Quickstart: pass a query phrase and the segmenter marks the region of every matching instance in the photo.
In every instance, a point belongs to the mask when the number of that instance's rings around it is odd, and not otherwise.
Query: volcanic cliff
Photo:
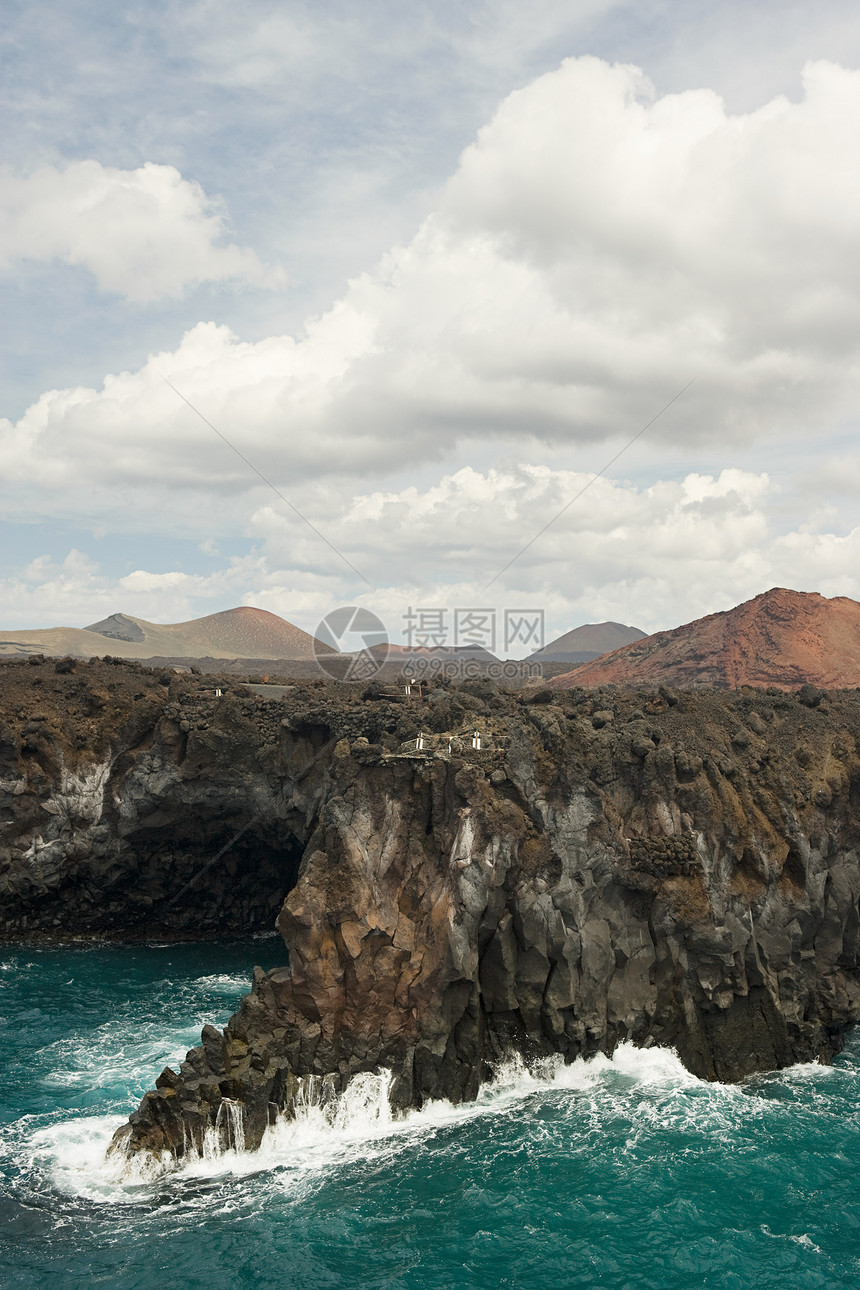
[[[775,588],[726,612],[716,613],[671,630],[643,638],[554,678],[551,684],[556,687],[647,684],[736,687],[744,684],[794,690],[805,683],[834,688],[860,685],[860,603],[842,596],[828,599],[820,595]]]
[[[290,961],[268,974],[256,969],[252,991],[222,1034],[209,1025],[178,1071],[164,1070],[116,1141],[116,1150],[164,1163],[228,1138],[239,1116],[248,1148],[312,1089],[334,1098],[360,1072],[389,1069],[392,1103],[402,1109],[435,1097],[468,1099],[512,1051],[530,1059],[610,1052],[619,1040],[674,1046],[692,1072],[727,1081],[797,1061],[831,1057],[860,1013],[860,753],[860,693],[816,690],[681,693],[659,689],[509,693],[482,679],[413,695],[380,686],[298,686],[273,700],[240,688],[218,695],[206,680],[116,663],[0,666],[0,931],[8,938],[80,935],[205,935],[270,926],[277,910]]]

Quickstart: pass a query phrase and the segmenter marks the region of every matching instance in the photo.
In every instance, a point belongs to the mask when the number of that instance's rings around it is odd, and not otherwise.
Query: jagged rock
[[[324,1080],[332,1097],[357,1073],[389,1068],[395,1106],[473,1097],[500,1057],[609,1053],[620,1040],[674,1045],[689,1068],[705,1078],[732,1079],[793,1061],[831,1057],[860,1013],[860,823],[859,693],[831,691],[827,716],[789,696],[778,697],[754,758],[733,740],[759,702],[755,693],[703,693],[671,705],[641,692],[612,692],[613,722],[595,730],[589,703],[533,705],[514,694],[492,693],[495,750],[400,751],[403,723],[424,729],[424,712],[378,701],[357,704],[350,686],[298,687],[277,704],[231,694],[214,705],[194,676],[165,692],[157,677],[119,667],[111,690],[105,665],[78,665],[78,675],[48,674],[34,690],[29,667],[4,668],[0,704],[0,927],[6,936],[66,934],[212,935],[220,928],[250,931],[277,921],[289,949],[289,966],[255,974],[253,988],[223,1033],[208,1025],[178,1072],[165,1070],[117,1139],[124,1151],[179,1154],[211,1135],[228,1145],[240,1114],[246,1146],[257,1146],[274,1114],[287,1113],[310,1079]],[[89,697],[97,691],[105,704],[95,715]],[[605,711],[608,696],[595,696],[594,712]]]
[[[592,725],[595,729],[601,729],[606,726],[614,720],[614,712],[610,709],[602,709],[597,711],[593,714],[591,719]]]
[[[246,1142],[259,1143],[275,1105],[287,1113],[303,1079],[327,1074],[339,1090],[358,1072],[384,1066],[394,1071],[393,1100],[404,1108],[432,1097],[471,1098],[497,1059],[513,1049],[529,1057],[556,1052],[568,1057],[612,1048],[620,1039],[675,1044],[687,1065],[703,1077],[727,1079],[837,1051],[844,1028],[860,1015],[857,825],[848,784],[860,782],[857,766],[829,792],[840,804],[840,843],[814,805],[805,821],[789,806],[792,834],[788,843],[779,784],[789,768],[803,708],[794,703],[764,798],[743,778],[730,794],[704,744],[730,740],[737,719],[731,703],[712,698],[689,717],[665,715],[678,750],[664,738],[652,752],[656,775],[621,770],[610,790],[595,790],[573,741],[548,781],[534,722],[515,722],[505,769],[516,799],[500,800],[475,767],[436,761],[425,765],[410,790],[405,764],[350,770],[333,787],[297,885],[288,897],[278,923],[290,948],[291,967],[256,977],[254,989],[226,1030],[226,1049],[254,1055],[228,1059],[227,1082],[244,1106]],[[194,1127],[218,1119],[210,1089],[224,1076],[211,1066],[191,1078],[197,1101],[144,1106],[119,1139],[127,1150],[177,1150]],[[685,776],[706,774],[700,787],[675,778],[679,758]],[[626,844],[622,838],[625,814],[641,831]]]
[[[823,697],[822,691],[812,684],[807,683],[800,687],[798,694],[798,698],[801,703],[810,708],[818,707],[821,704]]]
[[[682,748],[677,750],[675,754],[675,769],[679,778],[691,778],[697,775],[703,768],[704,763],[702,757],[691,753],[687,750]]]

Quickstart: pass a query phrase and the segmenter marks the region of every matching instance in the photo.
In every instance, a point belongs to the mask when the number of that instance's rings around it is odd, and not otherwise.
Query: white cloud
[[[91,271],[103,291],[114,292],[140,303],[181,296],[186,289],[203,283],[236,280],[259,286],[283,286],[280,272],[265,269],[253,251],[228,242],[223,215],[199,185],[184,178],[173,166],[147,163],[132,171],[103,166],[96,160],[83,160],[60,167],[45,166],[25,176],[3,170],[0,206],[0,266],[8,271],[20,260],[56,260]]]
[[[69,504],[70,486],[200,488],[242,492],[250,476],[160,380],[163,374],[276,482],[286,484],[339,472],[374,473],[441,458],[459,445],[489,438],[568,445],[634,431],[694,374],[698,382],[654,427],[649,438],[718,445],[724,453],[754,435],[803,428],[825,433],[857,391],[860,333],[860,182],[848,159],[860,143],[860,73],[823,63],[807,66],[803,101],[777,98],[752,114],[730,117],[715,94],[707,90],[657,97],[639,70],[587,58],[571,60],[509,97],[465,154],[439,205],[408,246],[393,248],[374,272],[353,280],[345,297],[297,337],[274,336],[251,344],[212,324],[198,324],[173,353],[159,354],[139,371],[108,377],[103,390],[49,391],[5,434],[6,480],[20,483],[39,473],[48,509]]]
[[[507,466],[480,472],[467,467],[440,478],[431,486],[340,497],[322,491],[312,498],[311,518],[325,526],[326,535],[378,584],[375,591],[362,591],[358,600],[379,613],[394,639],[401,633],[407,608],[496,607],[500,624],[504,608],[544,608],[550,636],[586,621],[617,620],[648,630],[666,628],[733,605],[775,585],[860,598],[860,527],[844,534],[798,527],[783,532],[775,521],[780,493],[766,475],[736,470],[655,483],[649,487],[599,480],[488,589],[490,580],[590,477],[540,466]],[[334,605],[354,602],[355,588],[348,575],[294,516],[265,505],[252,517],[253,549],[204,576],[176,570],[138,570],[120,577],[107,577],[89,558],[74,550],[61,564],[39,557],[17,576],[0,581],[0,600],[15,617],[2,627],[87,623],[116,610],[157,621],[178,621],[241,603],[269,608],[312,632]]]
[[[731,604],[760,588],[759,583],[794,572],[793,557],[784,560],[770,512],[776,491],[766,476],[729,469],[716,476],[691,475],[680,481],[659,481],[646,489],[600,479],[590,485],[573,508],[563,507],[592,477],[542,466],[506,466],[482,473],[466,467],[427,488],[355,496],[337,520],[329,520],[328,536],[377,582],[378,592],[363,593],[367,603],[391,608],[405,601],[456,604],[545,602],[566,617],[596,600],[623,603],[622,619],[635,609],[642,620],[656,626],[713,609],[715,600]],[[270,566],[286,548],[296,523],[268,505],[254,516],[254,528],[264,539],[261,550]],[[813,551],[821,535],[796,534],[802,549]],[[554,515],[559,517],[533,544],[529,545]],[[522,551],[507,572],[495,582],[498,572]],[[664,589],[656,599],[652,591],[658,583]]]
[[[379,585],[377,604],[397,623],[404,602],[463,604],[579,486],[585,476],[523,461],[601,465],[694,372],[699,380],[621,463],[641,471],[636,485],[599,483],[506,576],[492,594],[544,602],[560,630],[582,618],[615,617],[657,627],[731,604],[775,582],[857,596],[860,455],[843,411],[856,400],[860,333],[860,185],[854,164],[860,132],[858,73],[823,61],[796,72],[808,55],[858,61],[858,26],[847,0],[827,0],[813,12],[797,0],[694,6],[660,2],[467,0],[459,9],[431,0],[408,9],[253,0],[240,12],[215,0],[87,17],[21,11],[8,107],[20,126],[4,201],[8,267],[19,274],[13,373],[31,389],[108,376],[103,388],[47,390],[15,426],[0,422],[0,493],[5,517],[62,517],[82,529],[191,538],[219,569],[204,576],[157,563],[144,545],[111,577],[80,552],[55,565],[45,557],[0,586],[19,623],[92,620],[118,608],[169,621],[246,600],[314,625],[331,604],[354,598],[358,583],[160,380],[167,377]],[[199,322],[197,283],[279,284],[246,246],[289,264],[292,292],[219,296],[219,322]],[[583,47],[642,62],[662,94],[635,67],[564,56]],[[175,303],[143,312],[93,294],[87,275],[115,297]],[[343,281],[389,246],[388,255],[344,290]],[[336,305],[300,328],[292,321],[339,296]],[[238,534],[257,544],[251,555],[229,559]],[[50,263],[78,265],[85,273],[51,272]],[[493,112],[456,165],[457,150]],[[106,361],[99,327],[116,340]],[[488,466],[503,451],[518,461]]]
[[[844,534],[803,526],[784,531],[780,523],[780,492],[766,474],[727,469],[715,475],[695,474],[638,488],[628,483],[597,480],[568,511],[559,511],[593,477],[539,466],[505,466],[482,472],[466,467],[426,487],[357,495],[338,507],[333,495],[316,497],[313,519],[328,514],[326,535],[378,584],[375,592],[360,591],[359,599],[380,614],[394,636],[401,630],[406,607],[496,606],[500,618],[505,607],[543,607],[551,630],[559,633],[582,622],[612,619],[656,631],[732,606],[774,585],[860,597],[860,526]],[[260,544],[246,594],[254,602],[290,618],[302,610],[317,575],[291,575],[284,562],[307,569],[306,558],[321,555],[311,541],[296,560],[300,530],[295,519],[266,504],[251,521]],[[353,597],[332,560],[313,611]],[[495,582],[490,581],[556,515],[560,518]],[[301,624],[311,631],[316,624],[307,619]]]

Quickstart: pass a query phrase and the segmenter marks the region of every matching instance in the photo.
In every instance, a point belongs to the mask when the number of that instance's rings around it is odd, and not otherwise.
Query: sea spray
[[[380,1074],[364,1076],[337,1099],[318,1082],[305,1088],[305,1111],[276,1127],[258,1152],[228,1150],[150,1174],[141,1160],[105,1165],[104,1149],[131,1105],[200,1014],[203,973],[214,983],[226,966],[224,946],[170,951],[192,976],[169,990],[164,953],[121,947],[23,954],[15,965],[16,1001],[4,991],[6,1074],[0,1132],[0,1282],[17,1288],[56,1283],[77,1290],[99,1281],[117,1290],[156,1290],[160,1285],[205,1281],[212,1290],[293,1290],[317,1284],[340,1290],[371,1284],[414,1290],[551,1284],[561,1290],[619,1285],[635,1290],[690,1290],[691,1286],[770,1290],[855,1290],[860,1283],[856,1162],[860,1154],[860,1035],[833,1066],[805,1065],[733,1086],[699,1082],[669,1050],[620,1045],[612,1055],[571,1062],[504,1062],[473,1104],[431,1103],[398,1119],[380,1096]],[[159,987],[144,1047],[140,1042],[140,999],[150,999],[153,981]],[[51,1078],[72,1057],[82,1079],[70,1088]],[[117,1073],[111,1085],[98,1072],[106,1050]],[[133,1077],[113,1058],[134,1052]],[[247,961],[257,950],[247,946],[233,954]]]
[[[216,1130],[218,1130],[223,1119],[226,1132],[226,1141],[227,1149],[237,1152],[243,1152],[245,1148],[244,1117],[244,1108],[240,1102],[225,1098],[219,1109]]]
[[[673,1050],[641,1048],[622,1042],[611,1058],[600,1054],[566,1063],[558,1055],[527,1062],[517,1053],[496,1064],[492,1081],[484,1085],[476,1101],[455,1105],[443,1099],[427,1102],[422,1109],[395,1113],[389,1099],[393,1078],[390,1070],[357,1073],[339,1093],[333,1075],[311,1075],[298,1078],[290,1106],[276,1114],[256,1151],[245,1150],[243,1107],[240,1101],[223,1099],[214,1122],[197,1138],[186,1128],[182,1154],[150,1154],[142,1161],[118,1148],[122,1160],[113,1173],[118,1185],[137,1187],[172,1174],[188,1177],[240,1176],[265,1171],[287,1170],[295,1181],[306,1181],[361,1154],[388,1155],[409,1149],[410,1142],[451,1125],[510,1113],[534,1096],[575,1094],[584,1127],[593,1125],[605,1111],[605,1094],[614,1082],[622,1092],[636,1084],[661,1090],[669,1097],[679,1091],[710,1087],[685,1070]],[[726,1087],[729,1099],[740,1097],[739,1089]],[[601,1105],[594,1104],[591,1094],[602,1093]]]
[[[292,1109],[278,1114],[256,1151],[245,1151],[241,1103],[224,1099],[215,1122],[197,1142],[188,1137],[182,1158],[117,1154],[106,1162],[102,1156],[119,1121],[115,1116],[73,1120],[40,1131],[33,1140],[44,1163],[51,1163],[55,1184],[93,1200],[119,1200],[124,1191],[139,1199],[141,1188],[170,1181],[180,1187],[183,1179],[279,1173],[281,1186],[303,1187],[356,1160],[390,1159],[439,1133],[482,1120],[491,1122],[526,1114],[529,1103],[552,1103],[560,1113],[576,1116],[583,1136],[601,1136],[620,1113],[629,1117],[630,1097],[637,1099],[624,1149],[629,1153],[643,1135],[674,1122],[681,1129],[704,1127],[732,1129],[741,1106],[753,1118],[760,1113],[753,1094],[738,1087],[708,1084],[688,1073],[672,1050],[620,1044],[611,1058],[601,1054],[565,1063],[558,1057],[543,1058],[529,1065],[516,1054],[496,1066],[493,1081],[484,1085],[476,1101],[455,1106],[444,1100],[428,1102],[422,1109],[395,1114],[388,1099],[393,1077],[389,1071],[357,1074],[339,1094],[331,1076],[306,1076],[299,1081]]]
[[[388,1098],[393,1078],[390,1071],[356,1074],[339,1095],[330,1076],[308,1076],[301,1079],[292,1107],[288,1111],[279,1113],[274,1123],[266,1130],[260,1150],[266,1157],[288,1149],[292,1143],[305,1143],[315,1137],[333,1134],[345,1139],[370,1137],[389,1130],[396,1121]]]
[[[674,1051],[654,1048],[647,1050],[623,1042],[611,1059],[601,1054],[567,1063],[558,1055],[527,1062],[515,1053],[494,1066],[493,1080],[485,1085],[476,1101],[455,1106],[444,1100],[431,1101],[419,1110],[395,1113],[389,1099],[394,1075],[388,1070],[357,1073],[339,1093],[334,1075],[307,1075],[296,1080],[295,1092],[288,1107],[277,1112],[256,1151],[246,1151],[242,1102],[225,1098],[220,1104],[215,1121],[196,1137],[186,1126],[182,1153],[151,1155],[143,1168],[120,1146],[124,1164],[117,1181],[132,1180],[135,1186],[170,1172],[213,1175],[223,1171],[239,1174],[286,1167],[305,1169],[304,1155],[315,1152],[317,1161],[344,1157],[356,1143],[369,1144],[400,1137],[404,1146],[409,1137],[434,1130],[440,1125],[500,1113],[534,1095],[564,1090],[584,1094],[611,1076],[645,1084],[680,1088],[698,1086],[702,1082],[685,1070]]]

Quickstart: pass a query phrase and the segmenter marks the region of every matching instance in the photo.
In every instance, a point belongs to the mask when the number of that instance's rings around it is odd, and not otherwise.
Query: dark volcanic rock
[[[831,1057],[859,1014],[860,693],[829,691],[814,708],[790,695],[738,692],[576,691],[537,706],[508,693],[447,692],[439,702],[367,700],[349,686],[298,686],[276,704],[246,691],[215,698],[210,678],[174,677],[167,689],[147,670],[101,664],[69,675],[5,666],[0,741],[2,923],[6,935],[80,933],[210,935],[220,927],[250,930],[277,918],[289,950],[289,966],[255,974],[253,989],[222,1034],[209,1026],[178,1072],[166,1070],[116,1140],[124,1151],[178,1156],[214,1135],[224,1145],[237,1139],[237,1115],[248,1147],[317,1080],[334,1096],[355,1074],[389,1068],[395,1106],[414,1106],[431,1097],[472,1098],[500,1057],[609,1053],[620,1040],[674,1045],[688,1068],[703,1077],[730,1080],[800,1060]]]

